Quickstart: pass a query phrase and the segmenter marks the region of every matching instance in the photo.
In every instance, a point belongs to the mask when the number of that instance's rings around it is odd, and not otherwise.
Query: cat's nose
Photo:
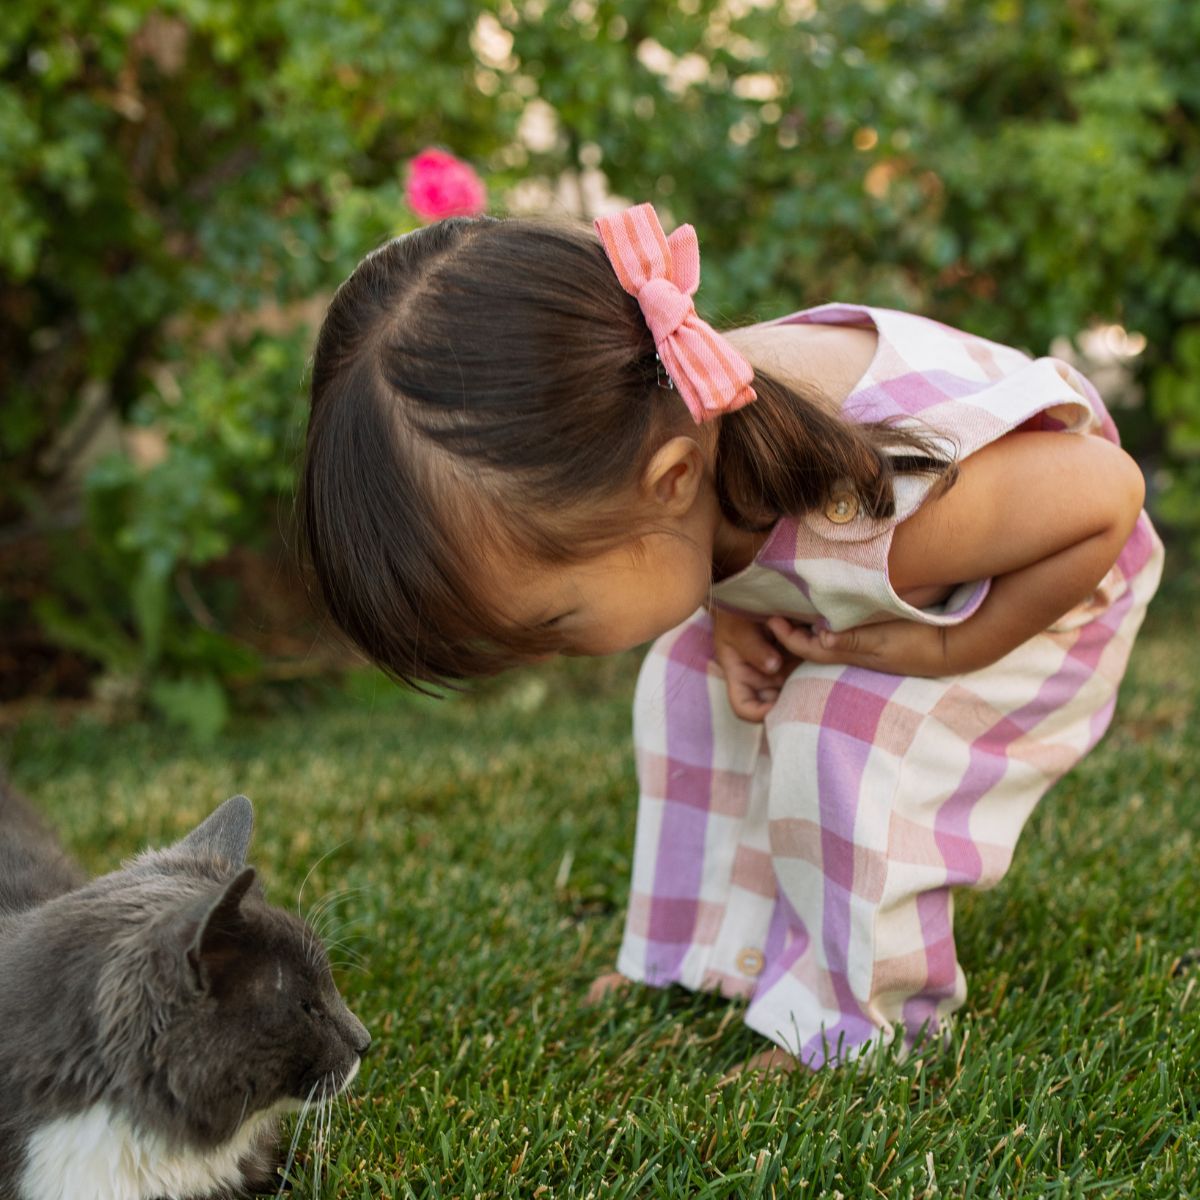
[[[367,1029],[355,1015],[347,1009],[346,1036],[348,1042],[360,1057],[364,1055],[372,1044],[372,1039]]]

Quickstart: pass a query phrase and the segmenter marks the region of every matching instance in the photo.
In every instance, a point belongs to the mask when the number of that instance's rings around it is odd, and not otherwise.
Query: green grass
[[[589,1011],[579,1003],[590,979],[611,966],[618,945],[636,803],[627,729],[635,660],[555,664],[443,704],[406,696],[368,677],[320,710],[244,721],[212,749],[197,749],[156,727],[33,722],[8,735],[3,749],[16,782],[42,805],[90,870],[107,870],[140,846],[174,839],[231,792],[244,791],[255,801],[259,824],[253,856],[275,901],[292,905],[311,868],[301,905],[333,900],[334,928],[362,956],[363,969],[342,971],[343,992],[377,1038],[350,1100],[338,1110],[322,1175],[303,1131],[295,1197],[886,1197],[1200,1196],[1200,968],[1177,960],[1199,944],[1197,880],[1200,649],[1194,636],[1195,578],[1174,578],[1157,604],[1136,653],[1114,727],[1096,752],[1045,799],[1025,830],[1011,873],[993,893],[961,895],[955,928],[971,991],[947,1049],[923,1060],[887,1061],[869,1078],[845,1071],[718,1083],[725,1070],[766,1045],[740,1024],[740,1009],[712,997],[638,988]]]

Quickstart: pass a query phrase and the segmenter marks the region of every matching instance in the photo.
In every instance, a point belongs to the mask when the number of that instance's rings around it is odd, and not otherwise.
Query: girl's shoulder
[[[786,384],[826,398],[831,407],[840,409],[850,396],[889,387],[896,381],[944,381],[951,396],[984,389],[1029,365],[1030,357],[1024,352],[918,314],[861,305],[830,303],[726,333],[756,367],[769,371]],[[889,415],[872,412],[872,420]]]
[[[759,324],[726,331],[724,335],[755,367],[771,375],[785,385],[825,400],[831,407],[839,409],[863,379],[876,355],[879,336],[873,325],[858,325],[798,322]]]

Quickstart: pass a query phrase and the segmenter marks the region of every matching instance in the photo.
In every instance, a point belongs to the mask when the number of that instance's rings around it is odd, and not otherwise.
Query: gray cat
[[[32,810],[0,782],[0,1200],[211,1200],[277,1187],[279,1116],[336,1095],[354,1076],[371,1039],[336,991],[324,950],[309,925],[265,901],[245,858],[254,819],[249,800],[233,796],[174,847],[143,853],[117,872],[87,882]]]

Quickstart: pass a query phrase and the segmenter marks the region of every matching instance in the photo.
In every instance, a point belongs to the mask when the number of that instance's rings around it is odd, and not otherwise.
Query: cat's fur
[[[312,930],[299,918],[266,902],[245,859],[254,817],[248,799],[233,797],[175,846],[143,853],[117,872],[87,882],[34,812],[0,780],[0,1200],[200,1200],[277,1187],[279,1113],[333,1096],[351,1080],[371,1039],[336,991],[324,950]]]

